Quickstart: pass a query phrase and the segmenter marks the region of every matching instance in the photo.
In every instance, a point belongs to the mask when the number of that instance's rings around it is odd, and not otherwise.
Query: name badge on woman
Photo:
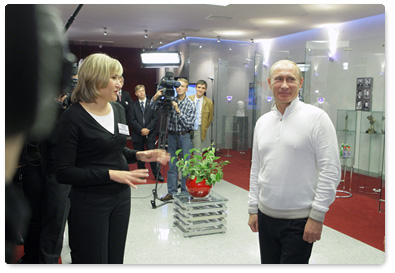
[[[125,135],[129,136],[130,134],[129,135],[129,130],[128,126],[124,124],[118,123],[118,125],[119,133]]]

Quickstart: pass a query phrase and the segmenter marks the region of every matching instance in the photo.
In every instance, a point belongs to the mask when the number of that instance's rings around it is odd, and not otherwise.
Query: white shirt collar
[[[295,110],[297,106],[301,104],[300,103],[299,97],[296,97],[291,103],[288,107],[287,106],[284,113],[285,115],[285,112],[289,113],[293,112],[294,108]],[[274,102],[271,109],[272,111],[276,111],[280,112],[279,111],[277,108],[277,106],[275,102]]]

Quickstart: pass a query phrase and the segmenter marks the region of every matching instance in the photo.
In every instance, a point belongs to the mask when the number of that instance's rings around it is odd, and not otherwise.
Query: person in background
[[[177,95],[171,102],[171,109],[169,113],[168,134],[168,151],[171,157],[176,157],[175,153],[178,149],[182,149],[180,156],[184,157],[184,154],[189,153],[189,150],[193,148],[190,134],[193,129],[194,122],[196,117],[196,109],[195,105],[186,95],[189,83],[186,79],[182,78],[177,80],[180,82],[180,86],[176,88]],[[178,173],[176,165],[177,159],[169,163],[169,170],[167,174],[167,181],[168,193],[159,200],[166,201],[172,200],[174,195],[178,194]],[[166,102],[158,99],[163,96],[163,89],[156,92],[151,101],[151,107],[154,109],[159,109]],[[181,183],[181,194],[187,194],[186,185],[186,177],[183,177]]]
[[[261,263],[269,264],[284,263],[308,263],[311,254],[313,243],[320,240],[325,216],[331,204],[335,199],[336,189],[340,180],[340,165],[336,132],[330,119],[324,111],[314,106],[303,103],[298,98],[298,90],[302,88],[303,80],[301,71],[294,62],[287,60],[281,60],[273,65],[269,72],[268,82],[275,99],[275,103],[271,111],[258,119],[254,132],[248,210],[250,214],[248,224],[253,232],[259,232]]]
[[[196,84],[196,94],[188,97],[195,103],[197,109],[196,112],[197,113],[194,125],[194,129],[193,146],[200,151],[204,148],[203,144],[205,140],[208,129],[212,123],[213,119],[213,115],[214,109],[212,100],[203,95],[207,92],[207,82],[203,80],[199,80]]]
[[[24,255],[16,262],[22,264],[39,264],[40,235],[42,230],[42,224],[44,200],[45,176],[42,166],[42,140],[28,137],[23,148],[13,183],[22,190],[25,197],[28,201],[31,213],[31,217],[29,222],[27,235],[23,236],[24,246]]]
[[[130,214],[131,196],[130,187],[137,188],[133,183],[145,183],[148,173],[147,169],[130,171],[128,164],[134,163],[139,160],[147,162],[156,161],[166,165],[170,158],[169,154],[162,150],[137,151],[126,148],[126,139],[129,134],[124,108],[116,101],[118,91],[121,87],[120,79],[123,69],[118,60],[112,58],[105,54],[97,53],[87,57],[79,67],[77,85],[71,96],[72,105],[62,115],[59,121],[55,163],[56,169],[56,177],[59,183],[72,185],[70,194],[69,241],[73,263],[84,264],[123,263],[124,252]]]
[[[59,13],[56,9],[48,5],[16,4],[8,4],[5,8],[5,68],[5,112],[4,116],[5,124],[5,201],[5,215],[4,219],[5,235],[5,263],[14,263],[20,258],[15,248],[20,241],[21,235],[24,236],[31,216],[30,212],[41,206],[40,198],[35,198],[39,202],[34,204],[35,208],[32,208],[18,189],[12,182],[15,175],[18,171],[23,171],[21,179],[22,183],[27,182],[24,176],[29,170],[31,178],[41,180],[40,170],[36,164],[40,164],[40,159],[38,142],[47,137],[55,126],[57,103],[53,101],[62,93],[70,78],[72,64],[77,59],[68,50],[67,37],[64,32],[64,25]],[[40,181],[34,185],[26,185],[42,196]],[[26,148],[26,143],[32,144],[37,147]],[[28,152],[21,156],[21,149]],[[24,162],[18,161],[22,157]],[[28,163],[31,167],[26,167]]]
[[[116,101],[121,104],[124,108],[127,122],[127,125],[130,126],[131,124],[131,106],[133,101],[129,93],[130,92],[125,91],[122,89],[124,85],[124,78],[125,77],[121,76],[119,81],[121,86],[118,92],[117,93],[117,99]]]
[[[144,85],[139,84],[135,88],[135,94],[138,99],[132,103],[131,108],[131,123],[133,132],[132,134],[133,148],[139,151],[144,151],[146,146],[147,150],[151,150],[156,148],[155,144],[157,133],[157,128],[158,113],[151,108],[149,99],[147,99]],[[150,162],[151,168],[154,178],[161,182],[164,182],[164,178],[160,172],[160,164],[154,162]],[[137,163],[139,169],[145,169],[145,163],[139,160]]]
[[[69,197],[71,186],[58,183],[55,173],[55,160],[57,133],[57,128],[58,122],[63,112],[71,106],[71,94],[78,82],[78,63],[73,64],[72,74],[66,94],[57,100],[59,106],[57,116],[55,127],[47,138],[42,142],[42,166],[45,178],[43,209],[43,219],[40,237],[40,247],[39,264],[58,264],[63,246],[64,233],[67,218],[68,218],[70,207]]]

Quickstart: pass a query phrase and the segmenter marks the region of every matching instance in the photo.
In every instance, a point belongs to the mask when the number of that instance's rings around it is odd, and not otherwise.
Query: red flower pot
[[[198,197],[204,197],[209,194],[210,191],[212,187],[211,185],[207,185],[205,179],[198,183],[196,183],[197,177],[194,177],[196,178],[192,180],[188,178],[186,182],[186,186],[187,190],[191,196]]]

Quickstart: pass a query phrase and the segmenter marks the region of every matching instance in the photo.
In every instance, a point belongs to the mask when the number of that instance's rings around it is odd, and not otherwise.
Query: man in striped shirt
[[[172,107],[169,112],[168,133],[168,151],[171,157],[174,157],[177,150],[182,148],[182,153],[180,153],[181,158],[193,148],[190,132],[193,131],[196,113],[195,103],[190,100],[186,95],[189,83],[186,79],[182,78],[178,79],[180,86],[176,88],[177,95],[171,102]],[[176,165],[178,160],[174,160],[172,164],[170,161],[169,170],[167,174],[167,181],[168,193],[159,200],[166,201],[173,199],[173,196],[178,193],[177,189],[178,183],[178,173]],[[159,90],[153,97],[151,101],[151,108],[157,109],[163,106],[164,102],[157,99],[163,96],[163,90]],[[181,194],[186,193],[186,177],[183,177],[181,184]]]

